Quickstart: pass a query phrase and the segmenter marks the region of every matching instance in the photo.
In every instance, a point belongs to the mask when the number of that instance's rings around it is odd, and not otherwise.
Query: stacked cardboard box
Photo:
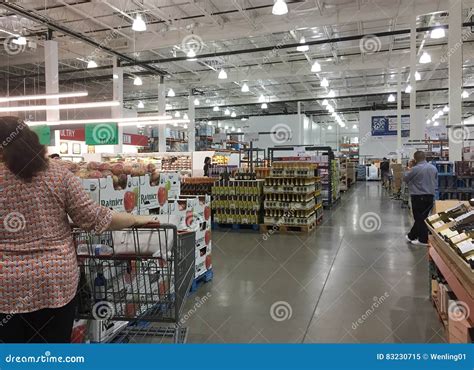
[[[390,166],[390,171],[393,177],[392,182],[392,192],[394,193],[398,193],[400,192],[403,179],[403,169],[402,164],[395,163],[391,163]]]

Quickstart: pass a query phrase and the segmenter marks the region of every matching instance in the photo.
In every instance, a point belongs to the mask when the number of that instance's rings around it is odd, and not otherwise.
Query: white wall
[[[379,158],[388,157],[388,153],[397,151],[397,136],[372,136],[371,131],[372,116],[398,115],[396,110],[385,110],[383,111],[364,111],[359,113],[359,150],[360,156],[371,156],[371,158]],[[416,122],[425,122],[429,112],[428,111],[420,109],[416,111]],[[410,114],[409,110],[402,110],[402,115],[408,115]],[[408,137],[402,139],[402,144],[406,144],[410,138]],[[407,155],[411,155],[411,147],[407,147]],[[438,129],[434,129],[434,131],[442,131],[442,127]],[[427,135],[426,127],[425,129],[425,135]]]

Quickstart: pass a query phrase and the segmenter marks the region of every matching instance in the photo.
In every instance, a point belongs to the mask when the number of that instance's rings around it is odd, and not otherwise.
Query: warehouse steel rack
[[[331,208],[338,199],[333,200],[332,183],[333,179],[333,175],[331,169],[331,161],[335,159],[334,153],[331,147],[327,146],[315,146],[297,145],[292,146],[279,146],[268,148],[268,157],[270,165],[274,161],[285,157],[284,152],[293,152],[297,148],[304,151],[309,152],[314,152],[315,155],[327,155],[328,159],[327,166],[320,163],[317,168],[323,169],[327,169],[328,174],[326,179],[325,177],[320,175],[323,186],[323,190],[327,185],[327,199],[323,199],[323,203],[326,208]]]
[[[135,227],[118,231],[96,234],[77,229],[73,232],[81,278],[77,296],[78,306],[77,319],[89,320],[89,330],[95,342],[109,342],[119,337],[124,341],[141,341],[145,336],[162,341],[166,337],[179,344],[186,341],[187,329],[182,327],[180,319],[194,277],[195,263],[195,232],[178,233],[176,225],[160,224],[151,224],[139,228]],[[110,326],[119,322],[123,325],[116,325],[117,330],[110,332]],[[158,328],[153,323],[166,324]]]

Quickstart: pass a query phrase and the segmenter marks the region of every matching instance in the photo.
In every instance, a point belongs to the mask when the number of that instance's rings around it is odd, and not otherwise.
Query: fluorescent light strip
[[[88,91],[80,91],[78,92],[59,93],[55,94],[46,94],[32,95],[20,96],[0,97],[0,103],[11,102],[16,101],[39,100],[68,98],[75,97],[81,97],[88,96]]]
[[[46,125],[54,125],[83,124],[106,123],[115,122],[119,123],[126,122],[131,122],[154,121],[159,121],[172,120],[173,117],[169,116],[140,116],[142,117],[124,118],[109,118],[93,119],[71,120],[49,121],[32,121],[26,122],[29,126]]]
[[[14,112],[37,111],[57,110],[76,109],[83,109],[105,107],[112,107],[121,105],[119,101],[107,101],[105,102],[97,102],[81,103],[69,104],[47,105],[35,105],[31,106],[9,107],[4,107],[0,108],[0,113],[9,112]]]
[[[178,124],[182,123],[186,124],[190,122],[189,120],[183,119],[171,119],[171,120],[151,121],[128,122],[123,122],[118,124],[118,126],[122,127],[131,126],[136,126],[137,124],[144,125],[159,125],[174,124]]]

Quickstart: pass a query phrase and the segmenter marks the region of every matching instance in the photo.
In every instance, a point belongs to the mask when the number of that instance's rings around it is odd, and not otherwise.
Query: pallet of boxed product
[[[212,228],[216,230],[223,231],[243,231],[247,230],[254,231],[258,231],[259,229],[259,224],[243,223],[235,224],[237,223],[219,223],[215,222],[212,224]]]
[[[287,210],[291,209],[298,210],[313,210],[316,205],[316,201],[315,197],[310,197],[306,203],[304,202],[281,201],[265,200],[264,205],[265,209],[271,208],[272,209],[278,209]]]
[[[318,224],[316,220],[311,223],[306,225],[286,224],[280,223],[276,223],[264,224],[260,225],[260,232],[265,233],[274,233],[272,232],[289,233],[297,232],[304,233],[308,233],[312,231],[316,228]]]
[[[264,188],[264,194],[302,194],[313,193],[317,190],[314,184],[309,185],[298,186],[290,185],[282,185],[278,186],[272,185],[265,185]]]

